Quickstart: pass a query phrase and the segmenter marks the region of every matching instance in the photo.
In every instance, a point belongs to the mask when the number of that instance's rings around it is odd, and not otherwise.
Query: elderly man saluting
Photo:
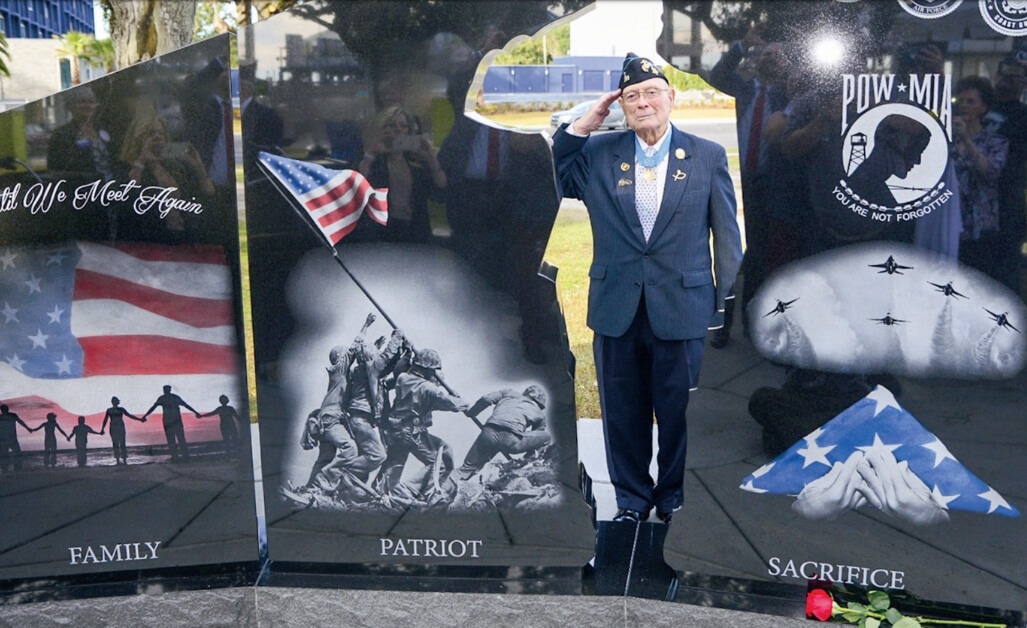
[[[672,513],[682,505],[687,436],[686,411],[690,390],[696,383],[706,332],[734,282],[742,254],[734,194],[724,147],[678,130],[668,122],[676,94],[654,62],[629,53],[624,63],[618,90],[605,94],[581,118],[557,131],[553,139],[554,158],[563,195],[583,200],[589,212],[594,241],[587,322],[594,332],[594,349],[609,471],[619,509],[614,521],[645,521],[654,506],[659,520],[669,524]],[[631,131],[593,135],[609,113],[609,106],[619,97]],[[655,484],[647,471],[652,457],[652,427],[654,413],[658,424],[658,475]],[[710,233],[713,237],[713,259],[710,252]]]

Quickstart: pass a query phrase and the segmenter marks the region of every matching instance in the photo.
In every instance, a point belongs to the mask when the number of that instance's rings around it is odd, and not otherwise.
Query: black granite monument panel
[[[244,104],[242,123],[258,399],[269,547],[272,564],[353,565],[582,566],[590,556],[594,537],[586,505],[578,494],[572,366],[552,276],[540,273],[543,252],[559,201],[548,144],[539,134],[513,132],[462,115],[482,57],[520,34],[533,34],[557,17],[545,3],[399,3],[310,3],[249,28],[240,67]]]
[[[229,85],[229,38],[207,40],[0,115],[4,138],[0,178],[0,302],[4,302],[0,332],[0,496],[0,578],[6,591],[23,595],[37,586],[59,595],[63,585],[216,573],[257,564],[258,549],[243,344],[238,230]]]

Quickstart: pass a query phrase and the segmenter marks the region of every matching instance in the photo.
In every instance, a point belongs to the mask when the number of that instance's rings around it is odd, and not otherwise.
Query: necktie
[[[747,172],[755,173],[759,165],[759,153],[765,102],[766,88],[760,85],[757,98],[754,105],[745,161],[745,168]]]
[[[659,204],[657,194],[656,168],[648,169],[638,164],[636,175],[636,208],[646,241],[649,239],[659,210]],[[651,146],[644,149],[645,156],[651,158],[656,154],[656,148]]]

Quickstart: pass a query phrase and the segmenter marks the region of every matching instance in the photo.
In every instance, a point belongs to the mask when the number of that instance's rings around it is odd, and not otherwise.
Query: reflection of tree
[[[508,53],[501,54],[495,59],[495,63],[501,65],[540,65],[552,63],[553,58],[566,55],[570,48],[570,27],[567,23],[547,33],[544,37],[545,45],[543,45],[543,38],[527,40],[516,46]]]
[[[758,0],[747,2],[733,2],[702,0],[664,0],[665,23],[671,11],[677,11],[704,25],[718,42],[730,42],[742,39],[750,27],[757,22],[765,22],[767,26],[764,39],[768,41],[791,41],[797,44],[791,51],[799,55],[811,43],[808,38],[824,31],[825,25],[844,25],[845,30],[838,34],[862,46],[880,46],[885,37],[860,37],[859,31],[871,33],[888,33],[891,29],[895,15],[902,9],[896,2],[863,2],[859,3]],[[877,50],[863,50],[867,55],[879,54]],[[698,62],[690,67],[699,68]]]
[[[510,39],[519,34],[533,35],[543,26],[559,16],[550,11],[552,3],[535,1],[521,2],[490,1],[478,2],[426,2],[414,0],[383,2],[373,1],[346,2],[343,8],[336,4],[304,4],[292,9],[295,15],[318,23],[338,34],[351,52],[365,59],[372,84],[377,85],[389,74],[413,67],[424,69],[423,44],[438,33],[451,33],[473,47],[480,47],[488,33],[501,31]],[[582,8],[590,0],[567,0],[560,5],[567,13]]]

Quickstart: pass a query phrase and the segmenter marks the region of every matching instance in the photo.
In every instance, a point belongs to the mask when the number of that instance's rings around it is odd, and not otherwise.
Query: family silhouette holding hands
[[[162,394],[142,416],[135,415],[120,405],[121,401],[117,396],[111,397],[111,405],[105,412],[101,429],[97,431],[86,423],[86,416],[78,416],[77,423],[69,432],[64,430],[58,422],[56,412],[49,412],[44,422],[32,428],[5,405],[0,406],[0,459],[3,473],[12,467],[16,472],[22,469],[21,449],[17,439],[16,429],[19,424],[29,433],[44,430],[43,468],[57,467],[57,432],[63,435],[69,443],[74,438],[77,457],[77,466],[87,466],[88,435],[105,435],[109,429],[116,465],[127,465],[126,417],[144,424],[150,415],[160,407],[165,435],[167,440],[172,462],[179,462],[189,457],[180,407],[191,410],[197,419],[215,416],[221,417],[220,425],[225,455],[232,456],[239,452],[241,440],[240,432],[234,422],[242,420],[236,409],[229,404],[229,399],[225,394],[219,397],[220,405],[209,413],[200,413],[172,391],[172,385],[164,385]]]

